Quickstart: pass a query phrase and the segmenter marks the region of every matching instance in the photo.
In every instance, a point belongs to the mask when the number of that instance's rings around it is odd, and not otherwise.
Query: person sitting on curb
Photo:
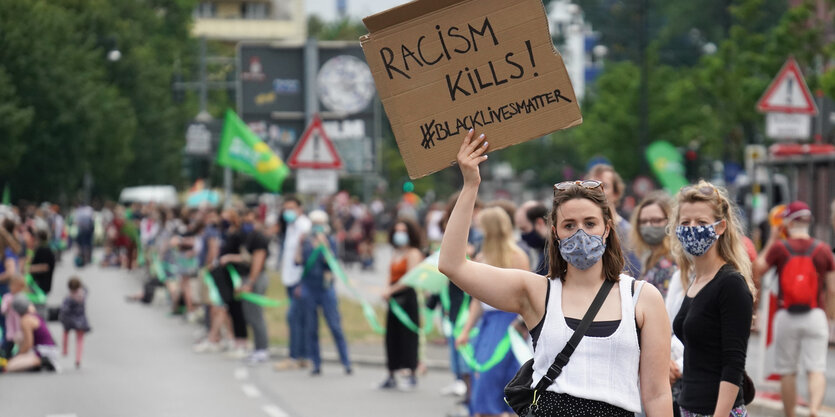
[[[19,293],[12,302],[12,307],[20,316],[20,326],[23,337],[19,347],[18,353],[5,364],[4,372],[22,372],[42,368],[53,371],[57,371],[56,367],[58,350],[43,318],[36,313],[34,305],[29,301],[25,294]]]

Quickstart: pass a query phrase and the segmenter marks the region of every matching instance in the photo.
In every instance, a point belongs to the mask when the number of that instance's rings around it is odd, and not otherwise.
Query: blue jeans
[[[447,339],[450,350],[450,369],[457,379],[461,380],[464,375],[470,375],[472,372],[469,366],[465,361],[462,356],[458,351],[455,346],[455,338],[451,336],[447,338]]]
[[[92,259],[94,228],[84,229],[79,228],[76,240],[79,246],[80,255],[81,255],[84,265],[91,263]]]
[[[319,317],[318,312],[320,307],[338,350],[342,364],[347,369],[352,368],[348,354],[347,345],[341,325],[341,319],[338,307],[338,303],[335,291],[332,287],[327,289],[313,288],[303,285],[303,296],[307,317],[309,321],[305,328],[308,347],[314,370],[320,369],[321,361],[319,341]]]
[[[289,351],[290,357],[297,360],[306,359],[309,357],[309,350],[305,336],[305,327],[307,320],[302,297],[296,298],[294,292],[301,284],[292,285],[287,287],[288,298],[290,303],[287,314],[287,320],[289,331]]]

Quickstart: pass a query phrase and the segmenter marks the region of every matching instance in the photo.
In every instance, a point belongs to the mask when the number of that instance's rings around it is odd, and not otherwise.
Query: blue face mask
[[[686,253],[696,257],[704,255],[719,238],[714,228],[721,220],[709,225],[699,226],[676,226],[676,235]]]
[[[322,225],[315,224],[317,225],[313,225],[311,229],[314,234],[324,233],[325,231],[325,227]]]
[[[293,223],[296,219],[298,214],[294,211],[290,210],[285,210],[282,215],[285,222],[289,223]]]
[[[571,236],[558,242],[560,253],[563,258],[574,267],[581,270],[586,270],[598,262],[602,257],[605,251],[606,246],[602,236],[592,235],[587,234],[584,230],[580,229]]]
[[[409,237],[407,233],[405,232],[395,232],[392,239],[395,246],[400,247],[406,246],[409,242]]]

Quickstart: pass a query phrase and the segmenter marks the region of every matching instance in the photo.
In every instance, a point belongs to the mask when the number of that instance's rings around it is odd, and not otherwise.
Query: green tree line
[[[79,197],[86,173],[92,179],[96,196],[114,197],[121,187],[134,184],[175,183],[180,179],[185,123],[197,112],[193,104],[174,103],[171,88],[172,75],[177,67],[190,68],[194,63],[194,41],[190,38],[189,29],[195,0],[6,0],[0,8],[0,139],[0,183],[11,185],[13,199],[44,200],[70,202]],[[118,60],[108,59],[108,53],[117,48],[121,55]]]
[[[783,0],[715,0],[699,2],[642,0],[612,2],[601,0],[580,0],[585,16],[601,34],[601,42],[611,50],[604,69],[595,83],[589,87],[582,108],[584,123],[579,127],[555,133],[541,140],[530,142],[504,151],[511,162],[518,161],[517,169],[523,169],[531,160],[524,155],[538,156],[557,146],[572,152],[551,154],[557,165],[570,166],[582,172],[587,161],[596,156],[604,156],[628,179],[647,172],[640,141],[640,86],[641,54],[635,39],[641,27],[639,14],[646,13],[648,38],[646,53],[648,72],[648,136],[646,144],[656,140],[666,140],[677,146],[697,146],[702,158],[742,162],[744,145],[763,142],[764,116],[755,110],[756,103],[788,57],[794,56],[800,64],[811,91],[822,90],[830,99],[835,96],[835,42],[825,40],[824,27],[833,23],[816,20],[814,1],[807,1],[791,9]],[[561,169],[542,168],[538,186],[562,180]],[[835,9],[835,0],[826,0],[829,10]],[[703,47],[709,42],[715,46],[714,51]]]

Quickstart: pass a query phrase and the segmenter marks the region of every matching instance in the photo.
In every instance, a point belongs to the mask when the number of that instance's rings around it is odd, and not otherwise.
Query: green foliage
[[[22,107],[14,86],[9,75],[1,65],[0,68],[0,137],[4,138],[3,143],[3,151],[0,155],[0,178],[8,178],[14,173],[18,166],[22,155],[26,148],[24,133],[30,126],[34,117],[34,109],[30,106]]]
[[[170,87],[172,64],[186,46],[193,2],[152,0],[143,2],[94,0],[8,0],[0,10],[0,135],[5,140],[0,179],[10,179],[17,199],[68,201],[77,196],[86,172],[92,174],[96,194],[113,197],[123,185],[147,182],[172,183],[179,178],[180,150],[183,144],[184,111],[171,103]],[[114,62],[106,58],[112,47],[121,50],[121,59]]]
[[[792,55],[799,61],[812,91],[821,87],[830,97],[835,96],[835,69],[820,75],[813,70],[835,54],[835,43],[824,43],[820,22],[814,21],[814,3],[807,2],[787,10],[783,0],[734,0],[729,3],[724,1],[690,2],[650,2],[650,44],[646,54],[648,63],[649,138],[645,146],[656,140],[666,140],[679,147],[698,145],[701,158],[742,161],[744,145],[762,141],[763,116],[755,110],[756,103],[787,58]],[[613,53],[602,74],[590,89],[582,106],[584,122],[580,127],[554,135],[575,144],[582,162],[598,155],[606,156],[627,179],[642,172],[643,152],[639,135],[640,103],[640,55],[629,35],[629,28],[636,29],[635,13],[640,13],[641,0],[611,3],[600,0],[581,1],[587,18],[601,31],[603,41]],[[703,54],[699,44],[714,41],[718,48],[714,54]],[[678,55],[669,51],[676,44],[683,50]],[[835,0],[825,0],[831,7],[835,7]]]
[[[311,15],[308,19],[308,36],[314,38],[321,40],[348,40],[357,41],[359,37],[368,33],[367,29],[361,21],[355,20],[347,17],[331,22],[326,22],[316,15]]]

